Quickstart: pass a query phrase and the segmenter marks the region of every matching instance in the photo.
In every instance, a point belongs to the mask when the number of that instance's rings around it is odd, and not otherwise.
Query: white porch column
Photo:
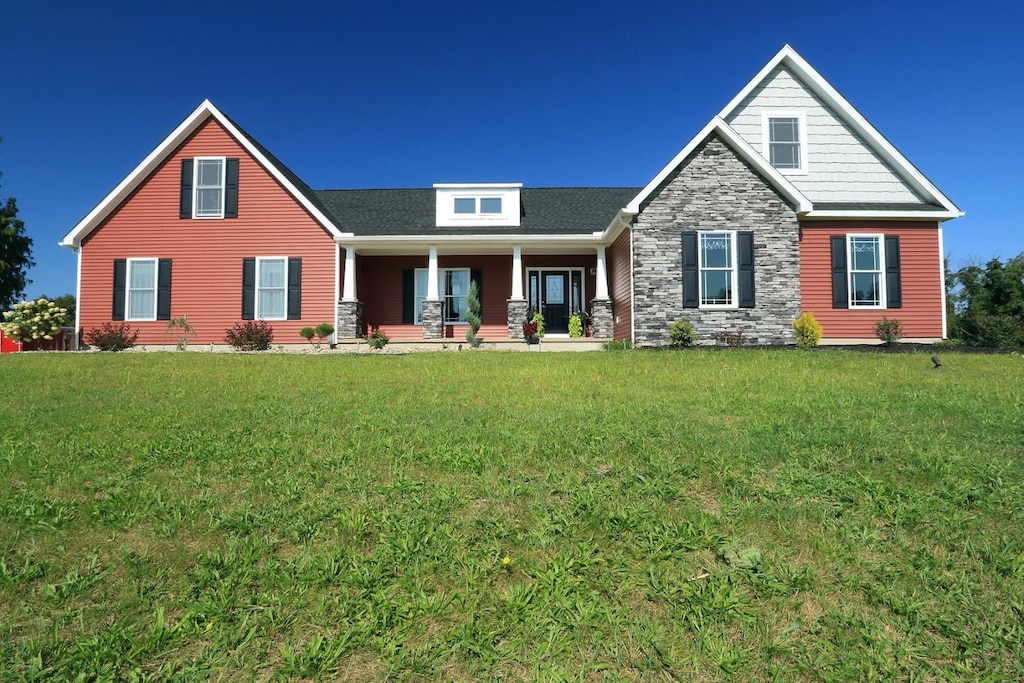
[[[343,291],[343,300],[348,301],[354,301],[357,299],[356,288],[356,264],[355,251],[350,247],[346,247],[345,265]]]
[[[597,254],[596,281],[596,291],[594,299],[609,299],[605,247],[598,247]]]
[[[522,251],[520,246],[514,246],[513,251],[512,278],[511,299],[524,299],[523,284],[522,259]]]
[[[426,300],[439,300],[438,281],[438,262],[437,247],[429,247],[429,267]]]

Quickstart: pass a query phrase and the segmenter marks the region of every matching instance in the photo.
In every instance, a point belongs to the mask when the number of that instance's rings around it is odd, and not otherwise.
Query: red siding
[[[618,236],[609,249],[607,254],[610,285],[610,295],[613,302],[612,311],[614,324],[613,335],[615,339],[630,339],[632,334],[631,285],[630,230],[626,229]]]
[[[806,221],[801,224],[802,234],[800,248],[801,310],[813,312],[824,330],[824,338],[877,338],[872,328],[883,316],[901,321],[906,338],[940,338],[942,334],[942,293],[944,285],[940,265],[938,225],[934,222],[854,221],[829,222],[823,221]],[[900,236],[902,305],[900,309],[866,310],[832,309],[830,237],[854,232],[881,233]]]
[[[154,257],[172,260],[171,317],[186,316],[199,335],[192,343],[224,343],[225,330],[241,319],[242,258],[261,256],[285,256],[302,259],[302,320],[272,322],[275,343],[302,343],[298,329],[334,320],[334,274],[335,250],[331,236],[212,118],[197,130],[110,215],[105,222],[83,241],[80,310],[82,330],[87,331],[111,319],[113,260],[131,257]],[[239,157],[239,210],[237,219],[203,220],[179,218],[181,159],[204,155]],[[162,345],[167,321],[149,322],[128,322],[139,329],[139,344]]]

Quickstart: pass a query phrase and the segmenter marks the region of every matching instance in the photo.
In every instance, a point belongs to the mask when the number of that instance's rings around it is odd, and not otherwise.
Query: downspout
[[[83,246],[78,246],[75,250],[77,255],[76,296],[75,338],[75,350],[78,351],[81,349],[80,329],[81,306],[82,302],[81,295],[82,269]]]
[[[629,279],[630,301],[630,342],[631,346],[635,347],[636,332],[635,334],[636,322],[635,299],[634,272],[634,253],[633,242],[634,234],[632,228],[632,222],[628,223],[623,221],[626,229],[629,233]]]
[[[941,335],[941,339],[947,339],[947,299],[945,275],[944,244],[942,222],[937,223],[938,236],[939,268],[940,277],[941,299],[941,318],[942,324]]]
[[[337,330],[339,322],[338,311],[338,305],[340,297],[339,291],[340,283],[340,262],[341,244],[336,242],[335,249],[334,280],[333,322],[334,327],[334,331],[331,336],[331,344],[337,345]]]

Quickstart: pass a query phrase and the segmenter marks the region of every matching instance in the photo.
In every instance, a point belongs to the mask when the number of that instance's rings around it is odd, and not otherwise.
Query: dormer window
[[[521,184],[435,184],[436,198],[436,226],[441,227],[451,227],[469,224],[516,226],[520,225],[520,194]]]
[[[763,117],[763,154],[771,165],[785,175],[807,173],[806,122],[804,112],[764,112]]]

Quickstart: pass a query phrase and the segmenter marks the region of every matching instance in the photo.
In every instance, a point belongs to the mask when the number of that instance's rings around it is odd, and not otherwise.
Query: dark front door
[[[544,318],[546,331],[554,333],[567,333],[570,310],[569,285],[570,280],[568,271],[541,271],[540,275],[541,285],[541,312]]]

